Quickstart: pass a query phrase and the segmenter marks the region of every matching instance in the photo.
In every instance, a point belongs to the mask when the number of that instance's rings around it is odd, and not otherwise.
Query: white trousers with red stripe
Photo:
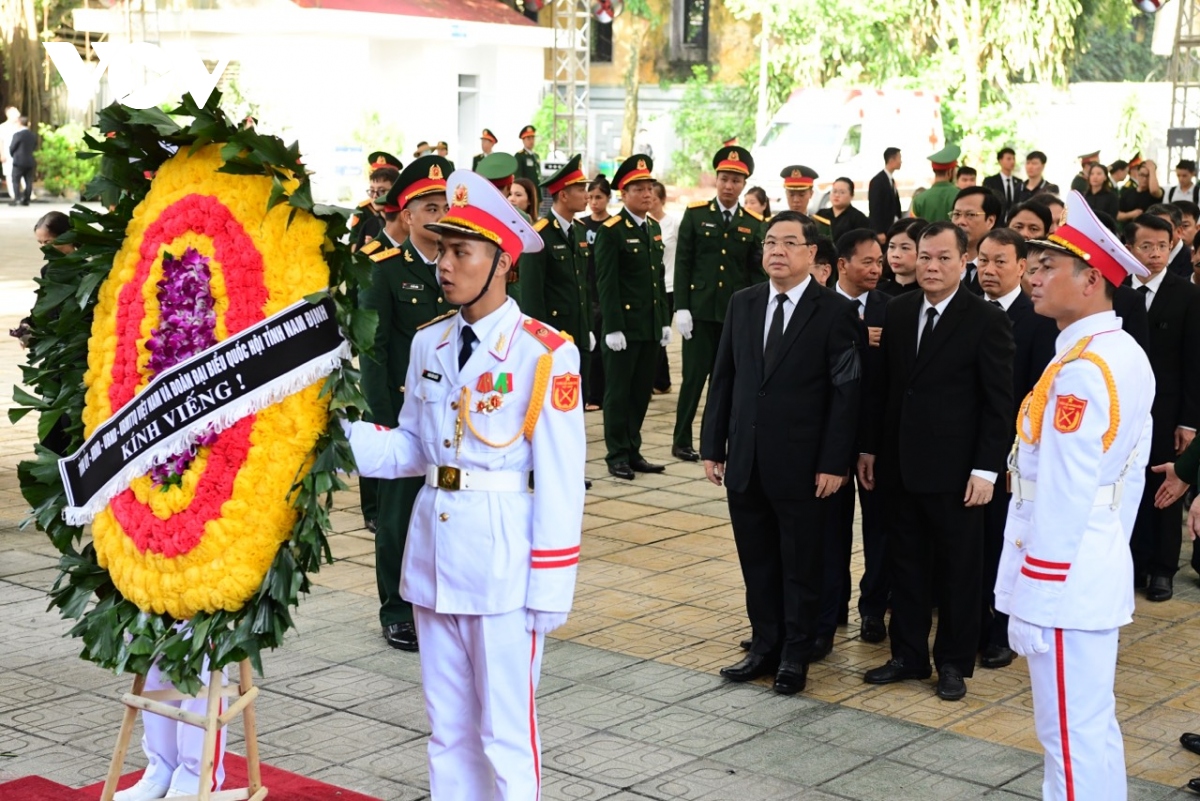
[[[142,718],[144,732],[142,746],[148,760],[144,777],[160,785],[191,794],[198,794],[200,774],[200,760],[204,739],[205,730],[144,711]],[[223,760],[225,749],[225,731],[218,730],[216,763],[212,791],[221,789],[225,775]],[[144,690],[173,689],[174,685],[159,671],[157,664],[148,671]],[[166,703],[203,716],[207,713],[207,699],[201,698]],[[206,661],[202,675],[205,685],[209,684],[209,673]]]
[[[1119,629],[1096,631],[1044,629],[1049,651],[1027,657],[1031,678],[1036,728],[1039,740],[1045,749],[1045,776],[1043,784],[1043,798],[1047,801],[1127,801],[1127,787],[1122,735],[1116,718],[1114,688]]]
[[[414,608],[421,653],[422,680],[432,732],[428,748],[431,796],[433,801],[538,801],[540,797],[540,746],[534,698],[539,681],[544,637],[525,631],[525,609],[494,615],[444,615],[423,607]]]

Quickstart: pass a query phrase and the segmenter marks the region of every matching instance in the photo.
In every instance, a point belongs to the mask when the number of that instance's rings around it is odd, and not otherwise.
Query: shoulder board
[[[812,217],[813,220],[824,225],[829,226],[830,224],[829,220],[819,215],[814,214]]]
[[[553,331],[545,324],[532,318],[527,317],[523,324],[523,329],[536,339],[550,351],[554,351],[569,340],[565,336]]]
[[[364,208],[372,204],[372,200],[368,198],[361,201],[357,206],[357,208]]]
[[[380,262],[391,258],[398,255],[402,250],[398,247],[393,247],[370,255],[369,258],[375,262]]]
[[[549,221],[546,217],[539,220],[532,226],[535,231],[540,233],[549,223]]]
[[[381,240],[375,239],[363,246],[359,251],[366,255],[370,255],[380,248],[382,244]]]
[[[349,223],[349,227],[352,229],[357,225],[360,219],[360,215],[354,213],[350,218]]]
[[[620,215],[614,215],[603,223],[603,227],[608,227],[610,228],[620,224],[621,220],[622,219]]]
[[[441,321],[448,319],[458,314],[458,309],[454,309],[444,314],[438,316],[428,321],[417,326],[415,330],[419,331]]]
[[[708,206],[709,201],[700,200],[702,201],[695,201],[688,204],[688,208],[700,208]]]
[[[760,214],[743,206],[742,211],[746,214],[761,222],[765,218]]]

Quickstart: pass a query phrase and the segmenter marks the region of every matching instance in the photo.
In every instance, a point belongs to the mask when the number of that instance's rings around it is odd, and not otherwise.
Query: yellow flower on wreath
[[[239,309],[240,329],[285,308],[306,295],[328,288],[329,272],[321,252],[326,243],[325,223],[300,210],[288,225],[291,207],[284,203],[266,211],[272,183],[267,177],[222,174],[219,145],[208,145],[189,157],[184,148],[157,171],[147,195],[135,210],[111,272],[100,288],[89,345],[84,418],[86,436],[115,412],[113,397],[139,393],[149,381],[147,340],[160,323],[156,283],[161,279],[163,253],[180,254],[192,246],[209,259],[210,287],[217,311],[216,340],[229,337],[231,309]],[[310,468],[310,453],[326,425],[329,399],[320,397],[321,380],[257,413],[240,448],[218,444],[200,449],[177,485],[156,487],[148,475],[139,477],[92,521],[92,533],[99,564],[107,569],[119,591],[142,610],[187,619],[199,612],[237,611],[258,591],[279,547],[288,540],[297,515],[288,497],[294,482]],[[218,206],[226,209],[242,245],[236,264],[222,264],[212,231],[194,230],[225,219]],[[251,288],[245,263],[254,262],[249,246],[261,257],[261,284]],[[169,236],[168,219],[178,228],[181,215],[196,224]],[[221,434],[235,439],[248,426]],[[145,531],[153,531],[153,547],[147,546]],[[228,491],[213,493],[211,487],[224,483]],[[262,299],[247,310],[248,297]],[[172,543],[174,535],[192,544]],[[207,219],[205,209],[218,209]]]

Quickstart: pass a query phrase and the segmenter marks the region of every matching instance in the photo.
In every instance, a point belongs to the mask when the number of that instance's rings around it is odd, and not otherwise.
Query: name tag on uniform
[[[580,247],[587,247],[588,245],[588,241],[582,241],[578,243]]]
[[[422,375],[423,378],[431,380],[435,382],[440,382],[442,379],[442,375],[428,370],[423,370]]]
[[[402,289],[407,290],[420,291],[425,288],[424,284],[407,282],[402,282]]]
[[[703,227],[712,228],[717,228],[716,224],[709,222],[703,222],[702,225]]]
[[[662,236],[660,235],[656,235],[654,238],[655,241],[660,241],[662,240]]]
[[[637,238],[627,238],[627,243],[632,244],[640,244],[641,240]]]
[[[751,234],[753,232],[748,228],[739,226],[737,230],[738,230],[738,232],[747,234]]]
[[[567,249],[567,246],[562,244],[557,244],[553,245],[553,250],[563,250]]]

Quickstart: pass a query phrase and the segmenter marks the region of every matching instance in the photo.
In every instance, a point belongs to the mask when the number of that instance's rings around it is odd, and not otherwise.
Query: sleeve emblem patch
[[[578,406],[580,393],[581,381],[579,374],[567,374],[554,376],[552,383],[551,400],[553,408],[564,412],[573,410]]]
[[[1054,428],[1061,433],[1071,433],[1077,431],[1080,427],[1088,401],[1072,395],[1062,395],[1057,398],[1054,414]]]

